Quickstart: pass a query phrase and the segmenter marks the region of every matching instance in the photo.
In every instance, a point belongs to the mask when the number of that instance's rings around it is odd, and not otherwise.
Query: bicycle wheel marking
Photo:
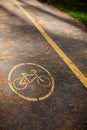
[[[8,79],[9,85],[12,91],[22,98],[29,101],[38,101],[43,100],[47,98],[53,93],[55,84],[54,80],[52,76],[47,69],[46,70],[43,66],[33,63],[23,63],[21,64],[16,65],[18,66],[13,67],[8,76]]]

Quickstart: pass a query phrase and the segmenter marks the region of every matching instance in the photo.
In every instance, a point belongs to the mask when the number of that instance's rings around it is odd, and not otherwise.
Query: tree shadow
[[[44,3],[51,4],[52,5],[54,1],[52,0],[38,0],[39,2]]]
[[[71,25],[76,27],[77,28],[81,29],[82,31],[87,32],[87,27],[79,22],[78,22],[74,19],[72,19],[64,17],[57,15],[53,14],[55,13],[50,12],[47,10],[43,10],[42,8],[35,6],[31,5],[28,3],[22,0],[17,0],[21,2],[25,5],[26,5],[27,10],[28,9],[32,9],[34,13],[35,12],[41,12],[44,18],[44,14],[47,15],[54,17],[53,18],[54,20],[54,18],[58,20],[60,20]],[[25,6],[24,5],[24,7],[25,7]]]
[[[27,23],[25,19],[24,21],[24,19],[20,17],[16,14],[7,8],[0,5],[0,8],[7,13],[10,17],[14,17],[14,19],[16,18],[20,21],[21,21],[22,24],[18,25],[20,24],[17,25],[13,24],[15,23],[15,20],[11,26],[8,22],[9,27],[10,26],[12,33],[13,36],[15,36],[15,38],[20,39],[20,42],[21,40],[24,36],[25,41],[32,41],[33,38],[33,43],[34,41],[37,45],[38,43],[38,39],[40,43],[41,42],[44,40],[44,39],[42,35],[40,33],[34,26],[34,25],[29,23],[29,22]],[[49,32],[47,29],[46,31],[52,38],[61,49],[64,49],[65,53],[68,55],[72,56],[73,53],[73,51],[76,56],[79,49],[80,51],[84,45],[84,49],[86,45],[86,43],[85,39],[84,41],[79,39],[77,40],[76,41],[73,37],[69,36],[67,41],[65,43],[63,34],[54,34],[53,32]],[[78,42],[78,46],[73,46],[77,44]],[[9,35],[11,34],[9,33],[8,33]],[[33,52],[34,54],[34,49]],[[86,54],[85,52],[84,55]],[[23,0],[19,0],[21,1]],[[31,5],[30,7],[32,7]],[[67,45],[68,43],[68,47]]]
[[[6,7],[2,5],[0,5],[0,10],[4,11],[4,12],[12,18],[16,19],[22,22],[23,24],[25,21],[21,16],[17,16],[19,15],[15,13],[10,10]]]
[[[2,121],[2,124],[4,124],[1,129],[13,129],[11,128],[17,129],[21,129],[23,125],[24,125],[26,129],[34,129],[40,126],[41,129],[55,129],[55,127],[59,127],[57,128],[60,129],[66,128],[66,125],[69,126],[67,118],[68,117],[72,119],[69,121],[71,124],[76,120],[74,123],[78,124],[76,127],[79,128],[79,121],[80,121],[80,129],[84,129],[82,128],[86,122],[86,120],[83,114],[83,111],[86,101],[86,93],[84,87],[80,86],[78,82],[72,74],[72,73],[65,65],[57,55],[58,54],[54,54],[54,50],[50,49],[51,48],[46,41],[42,39],[43,43],[42,42],[41,44],[41,40],[37,38],[42,38],[42,36],[38,30],[36,29],[34,25],[30,25],[30,23],[28,23],[23,19],[5,7],[1,6],[0,6],[4,12],[5,11],[11,18],[16,18],[23,23],[25,23],[25,25],[21,24],[22,25],[15,25],[15,20],[12,25],[10,25],[13,30],[12,31],[14,35],[15,33],[15,42],[16,46],[13,51],[17,50],[16,51],[17,57],[13,55],[11,61],[10,60],[7,62],[12,62],[13,58],[15,60],[15,64],[18,64],[20,61],[25,62],[32,62],[32,61],[42,65],[43,66],[47,67],[48,69],[55,77],[56,86],[53,95],[46,100],[42,102],[36,103],[32,103],[26,102],[22,100],[16,96],[15,98],[15,93],[12,97],[8,95],[8,99],[5,95],[3,95],[4,103],[2,102],[3,103],[2,108],[3,108],[1,112],[4,113],[1,117]],[[56,35],[50,32],[48,32],[60,47],[62,49],[69,55],[73,57],[75,55],[77,55],[77,61],[79,57],[78,58],[77,52],[81,49],[82,49],[83,43],[85,47],[86,44],[85,41],[78,40],[80,39],[74,40],[75,39],[69,37],[67,42],[63,41],[64,38],[63,35],[64,34]],[[7,72],[10,68],[9,65],[5,64],[5,69]],[[81,105],[78,104],[73,105],[73,107],[72,108],[71,103],[73,104],[80,101],[81,100]],[[20,39],[20,44],[18,44],[19,40],[18,41],[18,37],[22,37]],[[23,55],[20,54],[23,52],[27,52],[27,54]],[[75,114],[75,109],[74,109],[77,105],[78,111],[77,109]],[[77,49],[73,44],[77,44],[78,43]],[[85,110],[84,110],[84,114],[87,115],[87,111]],[[31,60],[29,55],[33,55],[34,58],[31,57]],[[23,110],[22,115],[20,115],[21,111],[19,110]],[[40,54],[36,56],[36,51]],[[16,58],[18,58],[19,62],[16,62]],[[83,120],[82,124],[80,120],[81,118]],[[9,128],[5,127],[6,123]],[[8,50],[10,54],[14,54]],[[81,113],[81,117],[80,118],[79,113]],[[69,50],[69,46],[71,49],[73,50]],[[3,109],[7,107],[9,109]],[[65,44],[69,43],[68,46]],[[42,43],[42,48],[41,50],[41,45]],[[7,100],[11,102],[8,103]],[[59,85],[62,84],[62,87]],[[36,10],[40,10],[36,8]],[[14,120],[15,118],[15,122],[14,124]],[[83,96],[82,101],[81,99]],[[18,42],[16,40],[17,38]],[[62,80],[59,79],[61,78]],[[12,110],[11,112],[9,111]],[[5,117],[7,116],[8,118]]]
[[[37,0],[42,3],[46,3],[46,0]]]

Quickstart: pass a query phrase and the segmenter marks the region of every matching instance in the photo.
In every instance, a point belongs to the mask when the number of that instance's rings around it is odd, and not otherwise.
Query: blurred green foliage
[[[75,0],[77,1],[73,0],[58,0],[58,1],[54,3],[54,5],[55,7],[60,9],[61,10],[67,13],[76,19],[77,19],[86,25],[87,25],[87,4],[86,0]]]
[[[63,11],[67,13],[76,19],[77,19],[86,25],[87,25],[87,0],[39,0],[45,2],[54,6],[57,8],[58,8]]]

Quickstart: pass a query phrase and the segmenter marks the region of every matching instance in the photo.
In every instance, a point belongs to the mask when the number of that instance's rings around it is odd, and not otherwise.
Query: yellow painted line
[[[47,41],[56,52],[62,59],[72,71],[81,82],[87,89],[87,77],[84,76],[84,75],[77,67],[70,59],[56,44],[44,30],[34,19],[28,12],[27,14],[27,12],[16,0],[14,1],[15,3],[20,9],[27,17],[30,21],[31,19],[31,21],[40,32]]]

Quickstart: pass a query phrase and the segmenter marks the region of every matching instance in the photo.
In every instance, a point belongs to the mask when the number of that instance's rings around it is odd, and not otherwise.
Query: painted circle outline
[[[19,64],[13,67],[10,72],[8,76],[8,79],[9,85],[12,91],[15,93],[20,97],[26,100],[31,101],[38,101],[43,100],[47,98],[52,94],[54,90],[55,84],[54,80],[49,71],[47,70],[42,66],[35,63],[22,63],[20,64]],[[11,76],[14,70],[21,66],[23,66],[24,65],[33,65],[38,67],[42,69],[47,72],[50,77],[52,82],[52,86],[51,89],[45,96],[37,98],[32,98],[26,97],[17,92],[13,87],[11,81]]]

